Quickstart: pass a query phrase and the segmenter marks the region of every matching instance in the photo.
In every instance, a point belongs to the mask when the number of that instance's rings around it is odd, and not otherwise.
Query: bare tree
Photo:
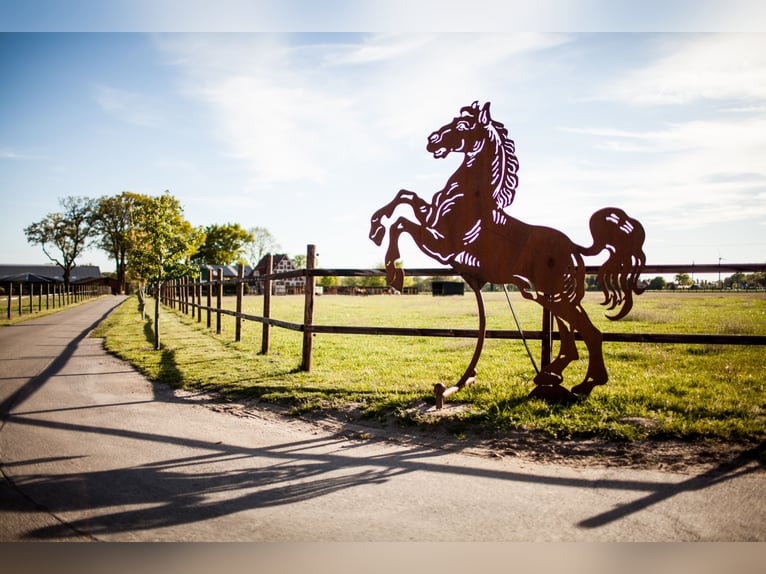
[[[252,240],[246,243],[244,248],[250,262],[253,267],[257,265],[265,254],[269,253],[273,253],[279,249],[279,244],[269,230],[264,227],[256,226],[247,230],[252,236]]]

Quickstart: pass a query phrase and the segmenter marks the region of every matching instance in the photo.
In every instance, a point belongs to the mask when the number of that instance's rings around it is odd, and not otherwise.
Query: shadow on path
[[[19,406],[48,382],[51,377],[55,376],[65,367],[76,351],[81,341],[85,339],[93,329],[97,326],[117,307],[124,301],[125,297],[115,297],[113,303],[98,317],[80,332],[76,334],[64,348],[41,373],[31,379],[14,393],[0,403],[0,429],[1,431],[10,410]],[[82,311],[84,307],[78,307],[70,311]],[[59,317],[64,317],[65,310]],[[30,322],[22,325],[29,326]]]
[[[291,504],[362,485],[380,484],[402,473],[423,472],[565,487],[578,487],[647,492],[647,496],[580,522],[578,526],[585,529],[596,528],[624,518],[684,492],[704,489],[757,470],[751,455],[679,483],[659,483],[637,480],[607,480],[551,476],[441,463],[433,458],[445,454],[440,450],[422,446],[371,457],[353,456],[353,449],[367,443],[353,443],[345,451],[319,452],[313,450],[348,443],[345,436],[334,436],[257,448],[248,448],[182,437],[35,419],[28,416],[10,415],[14,424],[82,433],[86,441],[105,434],[146,442],[149,449],[152,443],[170,444],[206,451],[194,455],[140,466],[101,471],[65,474],[32,474],[14,473],[14,480],[32,499],[45,501],[46,509],[51,513],[112,508],[120,505],[119,510],[32,531],[26,537],[33,539],[63,538],[75,531],[95,536],[174,526],[206,520],[250,509]],[[229,466],[231,461],[251,459],[245,468],[211,471],[209,465]],[[13,463],[19,469],[36,461]],[[203,464],[208,470],[194,470]],[[145,508],[123,508],[141,505]]]

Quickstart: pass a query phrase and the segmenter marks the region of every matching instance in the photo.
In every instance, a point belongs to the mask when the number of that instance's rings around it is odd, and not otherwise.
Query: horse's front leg
[[[383,218],[390,218],[398,206],[403,205],[411,205],[416,218],[422,223],[428,212],[429,204],[412,191],[401,189],[393,200],[375,212],[371,218],[371,226],[369,236],[371,240],[379,246],[381,245],[385,235],[385,228],[382,222]]]
[[[443,263],[448,262],[440,254],[443,247],[443,236],[433,229],[422,224],[411,221],[403,217],[399,217],[389,228],[389,243],[385,258],[386,275],[388,284],[401,292],[403,288],[404,276],[404,271],[396,267],[396,262],[400,259],[399,240],[402,233],[408,233],[413,239],[418,247],[424,252]]]
[[[404,271],[396,267],[396,262],[400,257],[399,244],[398,246],[400,236],[403,231],[411,231],[407,228],[415,224],[401,217],[390,227],[389,239],[389,243],[385,258],[385,264],[387,283],[399,292],[403,292],[404,275]]]

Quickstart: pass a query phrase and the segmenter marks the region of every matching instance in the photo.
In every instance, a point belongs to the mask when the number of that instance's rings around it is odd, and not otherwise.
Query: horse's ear
[[[490,114],[489,110],[490,106],[490,102],[486,102],[482,108],[479,116],[479,120],[482,125],[487,125],[490,121]]]
[[[478,101],[474,101],[471,106],[471,108],[478,111],[479,110],[479,106]]]

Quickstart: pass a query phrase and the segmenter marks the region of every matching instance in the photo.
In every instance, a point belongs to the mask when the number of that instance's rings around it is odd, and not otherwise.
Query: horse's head
[[[490,105],[488,101],[481,109],[476,101],[471,106],[463,107],[459,116],[455,118],[450,122],[431,134],[428,138],[427,150],[433,154],[435,158],[443,158],[451,152],[459,152],[468,153],[479,150],[481,143],[487,139],[487,128],[491,120],[489,110]]]

